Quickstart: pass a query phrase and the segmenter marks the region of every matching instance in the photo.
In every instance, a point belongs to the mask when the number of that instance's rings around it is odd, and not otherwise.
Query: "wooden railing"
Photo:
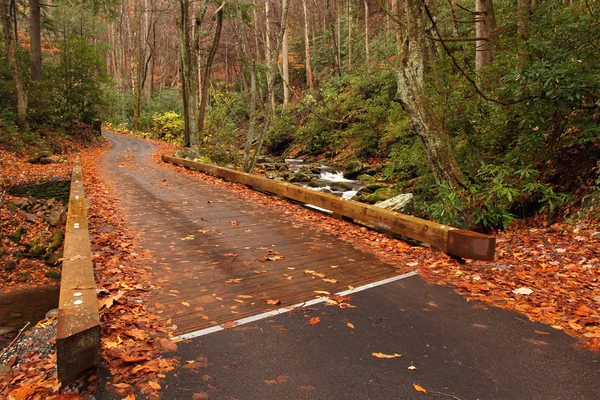
[[[86,370],[98,364],[100,347],[100,324],[97,303],[96,289],[87,219],[85,199],[81,167],[77,164],[73,169],[67,217],[62,270],[57,328],[57,357],[58,377],[64,385],[78,378]]]
[[[340,218],[344,217],[361,222],[429,244],[448,254],[466,259],[493,260],[495,251],[495,237],[471,231],[458,229],[437,223],[350,200],[343,199],[334,195],[320,192],[283,182],[278,182],[264,177],[184,159],[167,156],[162,156],[163,161],[200,171],[217,177],[247,185],[255,189],[275,194],[279,196],[315,206],[332,211],[334,216]]]

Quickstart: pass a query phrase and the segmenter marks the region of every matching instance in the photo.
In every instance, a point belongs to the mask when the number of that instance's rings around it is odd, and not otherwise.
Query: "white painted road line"
[[[233,326],[239,326],[281,314],[294,311],[295,309],[314,305],[325,301],[329,296],[325,296],[314,299],[287,307],[285,307],[248,317],[232,322]],[[411,272],[368,284],[341,292],[335,293],[335,295],[341,296],[345,296],[380,286],[417,275],[419,270],[416,270]],[[172,340],[186,340],[206,335],[224,330],[222,325],[215,326],[180,335],[172,338]]]

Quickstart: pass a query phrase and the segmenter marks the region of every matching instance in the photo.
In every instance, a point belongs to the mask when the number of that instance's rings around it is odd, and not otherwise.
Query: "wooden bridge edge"
[[[87,370],[97,365],[100,360],[100,324],[92,257],[88,226],[81,165],[76,164],[73,168],[65,234],[57,327],[57,360],[58,378],[65,385],[75,380]]]
[[[494,258],[496,241],[494,236],[455,228],[419,218],[350,200],[343,199],[334,195],[315,191],[285,182],[279,182],[260,176],[249,174],[235,170],[184,159],[162,155],[162,161],[192,169],[227,180],[244,184],[255,189],[275,194],[279,196],[326,209],[331,210],[335,216],[355,220],[432,245],[444,252],[460,258],[492,261]]]

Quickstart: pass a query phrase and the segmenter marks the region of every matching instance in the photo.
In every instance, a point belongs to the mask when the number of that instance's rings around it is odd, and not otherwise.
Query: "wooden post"
[[[60,290],[56,345],[57,349],[57,356],[58,378],[65,385],[73,381],[83,374],[86,370],[97,365],[100,359],[100,325],[91,250],[88,228],[81,166],[77,165],[73,168],[64,247],[64,257]]]

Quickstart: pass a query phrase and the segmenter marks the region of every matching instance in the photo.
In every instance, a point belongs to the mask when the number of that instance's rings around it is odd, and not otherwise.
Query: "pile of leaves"
[[[98,141],[92,148],[68,156],[69,162],[62,168],[55,169],[57,173],[69,176],[75,157],[79,157],[83,169],[91,240],[93,253],[102,331],[101,342],[101,356],[113,377],[110,387],[132,400],[136,389],[146,397],[157,397],[161,379],[178,365],[177,359],[164,357],[163,353],[177,351],[177,345],[170,339],[175,328],[170,321],[160,318],[160,312],[150,299],[150,292],[157,287],[152,285],[151,270],[147,255],[137,244],[135,234],[127,226],[127,221],[119,217],[115,206],[116,200],[99,176],[98,162],[102,154],[109,148],[109,144]],[[56,353],[53,347],[55,341],[54,320],[47,318],[25,333],[14,345],[23,349],[19,359],[10,360],[11,372],[0,375],[0,397],[19,399],[78,399],[89,398],[95,391],[97,376],[93,375],[84,377],[68,387],[62,387],[56,375]],[[38,182],[51,173],[45,166],[28,164],[26,156],[17,156],[7,153],[0,153],[11,167],[5,177],[7,182],[16,183]],[[32,274],[33,279],[26,285],[32,286],[46,283],[38,274]],[[42,352],[39,348],[52,344],[50,352]],[[22,282],[15,282],[14,289],[26,287]],[[31,340],[37,337],[47,337],[43,340]]]
[[[110,387],[123,395],[127,394],[129,399],[135,398],[134,392],[136,388],[146,397],[158,397],[158,391],[161,387],[159,380],[164,378],[166,373],[178,366],[178,359],[164,357],[162,353],[175,352],[178,346],[171,339],[176,327],[168,320],[160,318],[161,311],[151,299],[151,291],[159,287],[153,284],[151,263],[147,253],[139,247],[135,233],[129,228],[126,220],[120,217],[115,206],[118,202],[104,181],[99,177],[97,163],[83,164],[86,195],[90,202],[88,210],[90,231],[98,291],[100,315],[102,329],[101,354],[106,363],[113,378]]]
[[[471,299],[477,300],[499,307],[518,311],[533,321],[546,323],[577,338],[590,350],[600,351],[600,242],[594,235],[600,228],[599,220],[589,219],[575,223],[561,223],[547,227],[547,221],[533,219],[514,224],[504,231],[498,232],[495,262],[488,262],[468,260],[462,263],[430,248],[413,245],[384,233],[380,233],[365,227],[342,221],[272,196],[254,191],[241,184],[229,182],[181,167],[162,163],[177,171],[192,176],[197,179],[218,186],[252,202],[264,205],[293,221],[309,222],[314,228],[331,233],[358,248],[376,255],[384,262],[391,264],[402,272],[419,269],[421,278],[429,283],[455,286],[457,292]],[[171,147],[159,144],[154,160],[159,160],[161,154],[172,155]],[[594,211],[588,215],[598,215]]]

